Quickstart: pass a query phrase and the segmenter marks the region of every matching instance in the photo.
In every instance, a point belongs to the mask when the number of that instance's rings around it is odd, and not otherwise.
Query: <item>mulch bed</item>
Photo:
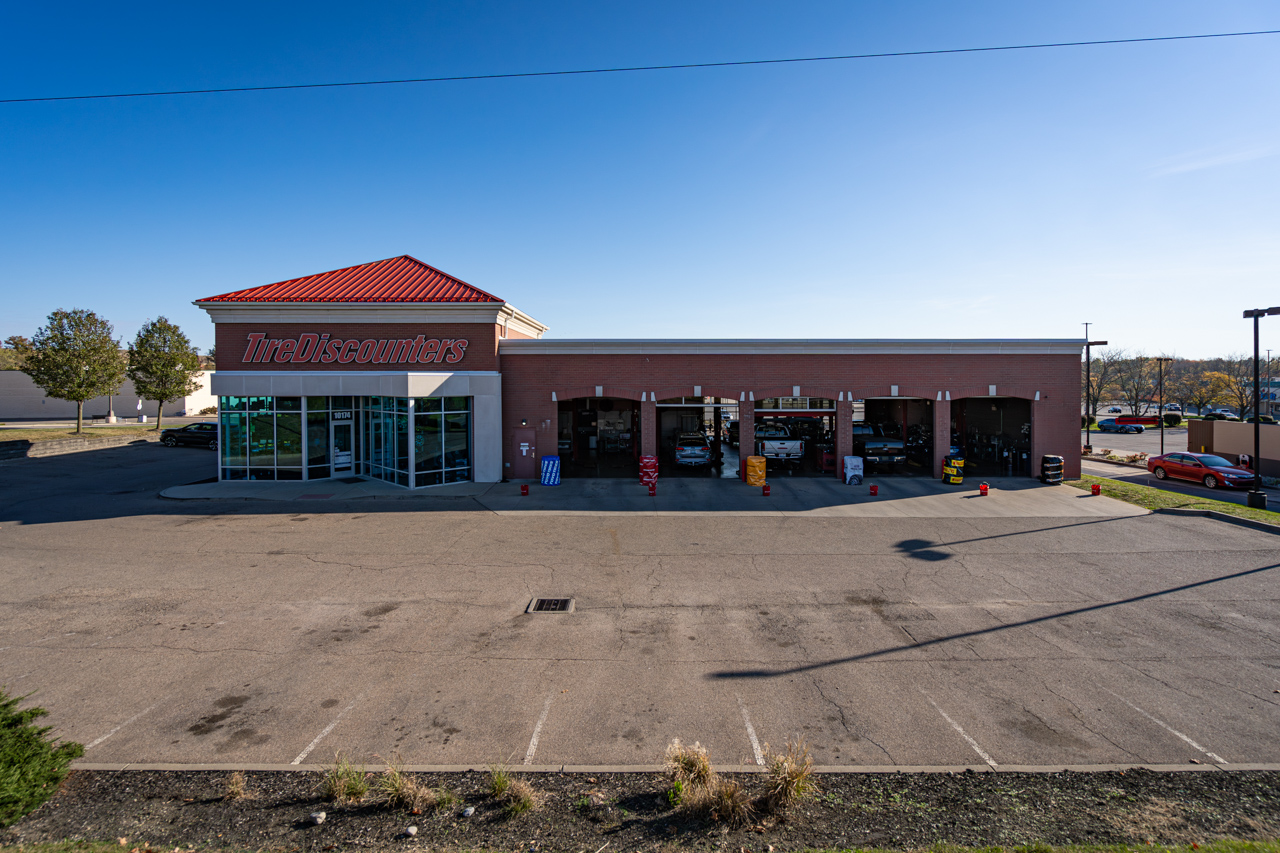
[[[227,772],[74,771],[51,801],[0,835],[0,844],[81,839],[123,841],[125,850],[193,845],[326,851],[357,848],[446,850],[613,851],[682,847],[758,851],[851,846],[917,848],[941,842],[977,846],[1046,843],[1191,843],[1223,838],[1270,840],[1280,836],[1280,773],[1236,771],[1157,772],[1137,770],[1084,773],[839,774],[818,777],[818,793],[781,813],[757,816],[738,828],[672,808],[664,778],[655,774],[526,774],[541,799],[536,810],[512,816],[487,792],[487,773],[414,774],[423,784],[446,787],[460,798],[456,806],[417,815],[376,802],[338,806],[321,798],[318,772],[253,772],[245,774],[250,798],[228,799]],[[726,774],[754,793],[762,793],[765,779],[757,774]],[[324,810],[324,823],[316,825],[309,815]]]

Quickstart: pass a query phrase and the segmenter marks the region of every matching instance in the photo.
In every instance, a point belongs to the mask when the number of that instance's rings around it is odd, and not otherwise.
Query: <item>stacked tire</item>
[[[1064,461],[1063,456],[1049,455],[1042,456],[1040,479],[1042,483],[1049,484],[1059,484],[1063,481]]]
[[[758,487],[766,485],[766,462],[765,457],[759,456],[752,456],[747,458],[746,463],[746,481],[748,485]]]
[[[647,486],[656,486],[658,474],[658,457],[646,455],[640,457],[640,484]]]
[[[947,455],[949,456],[944,457],[943,478],[943,482],[949,484],[958,485],[963,483],[964,466],[965,462],[964,457]]]

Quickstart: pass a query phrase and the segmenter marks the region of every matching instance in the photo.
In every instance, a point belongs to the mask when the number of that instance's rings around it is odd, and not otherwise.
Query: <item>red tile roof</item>
[[[454,303],[504,302],[499,298],[438,270],[408,255],[383,260],[223,294],[196,301],[203,303],[235,302],[349,302],[382,303],[437,302]]]

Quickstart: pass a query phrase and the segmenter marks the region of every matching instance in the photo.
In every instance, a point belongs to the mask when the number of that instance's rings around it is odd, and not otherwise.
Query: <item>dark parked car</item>
[[[218,428],[216,423],[205,422],[191,424],[178,428],[166,429],[162,431],[160,441],[167,446],[190,445],[216,450],[218,446]]]
[[[1223,457],[1212,454],[1178,452],[1150,458],[1147,467],[1158,479],[1175,478],[1196,481],[1211,489],[1223,486],[1234,488],[1248,488],[1254,482],[1254,473],[1239,467]]]
[[[1131,434],[1144,432],[1144,427],[1139,424],[1120,424],[1113,418],[1100,420],[1095,427],[1101,432],[1127,433]]]

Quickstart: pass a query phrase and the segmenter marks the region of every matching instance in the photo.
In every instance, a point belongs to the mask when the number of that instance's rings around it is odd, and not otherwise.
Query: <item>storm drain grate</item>
[[[563,613],[574,612],[574,598],[536,598],[531,601],[526,611],[528,613]]]

